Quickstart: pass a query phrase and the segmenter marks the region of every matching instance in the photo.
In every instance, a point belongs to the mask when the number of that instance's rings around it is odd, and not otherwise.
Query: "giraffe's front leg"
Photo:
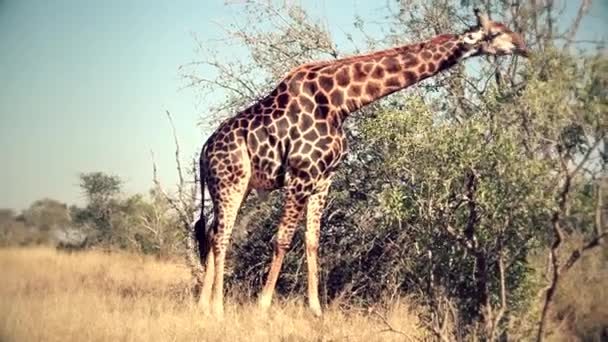
[[[261,309],[266,310],[270,307],[274,291],[285,255],[290,246],[297,224],[302,215],[303,211],[308,195],[308,193],[298,192],[294,186],[287,189],[286,203],[284,209],[283,215],[279,224],[273,258],[264,288],[258,302]]]
[[[322,214],[331,182],[328,178],[319,185],[316,193],[310,196],[307,204],[306,241],[306,253],[308,269],[308,300],[310,308],[315,316],[321,316],[322,312],[318,296],[318,250],[319,244],[320,222]]]

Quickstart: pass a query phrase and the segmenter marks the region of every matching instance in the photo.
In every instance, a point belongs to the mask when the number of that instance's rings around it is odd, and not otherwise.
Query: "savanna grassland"
[[[385,330],[389,328],[379,314],[362,311],[348,311],[335,307],[328,308],[323,319],[317,319],[310,315],[301,300],[277,302],[268,316],[261,315],[252,301],[238,304],[232,298],[227,305],[225,321],[220,324],[203,316],[192,302],[188,289],[189,272],[187,268],[177,262],[160,261],[156,259],[132,254],[91,251],[70,254],[49,248],[0,248],[0,265],[3,275],[0,279],[0,341],[264,341],[379,341],[404,340],[405,336]],[[409,309],[405,303],[396,303],[391,311],[381,313],[393,327],[413,337],[423,337],[423,331],[418,325],[417,315]]]
[[[97,170],[80,173],[77,180],[85,202],[74,206],[52,198],[39,198],[22,210],[0,208],[0,341],[522,341],[608,341],[608,113],[608,57],[605,40],[584,49],[574,38],[591,1],[578,0],[578,19],[567,29],[561,25],[572,21],[568,13],[557,14],[566,0],[540,6],[538,1],[484,1],[492,18],[522,34],[533,53],[529,58],[477,58],[473,65],[459,64],[404,91],[398,91],[363,108],[344,124],[350,153],[333,176],[319,235],[320,292],[325,313],[322,319],[313,317],[305,307],[306,271],[304,231],[299,229],[284,261],[276,291],[280,296],[267,316],[255,308],[255,296],[264,282],[285,200],[278,191],[262,202],[257,195],[243,202],[232,236],[227,263],[225,320],[220,323],[203,315],[190,296],[190,272],[182,258],[194,244],[191,225],[200,208],[207,227],[211,227],[213,208],[210,196],[200,196],[198,162],[187,168],[170,112],[166,110],[175,143],[177,189],[156,179],[147,193],[129,193],[122,177]],[[266,96],[286,73],[312,61],[327,61],[430,39],[441,32],[459,34],[475,27],[477,1],[413,0],[387,2],[386,8],[354,19],[353,26],[342,30],[339,37],[323,23],[333,21],[297,5],[276,7],[258,1],[234,10],[240,24],[223,26],[224,39],[196,40],[196,57],[179,68],[180,78],[201,96],[201,127],[207,136],[219,122]],[[79,250],[72,254],[40,245]],[[497,39],[490,29],[488,39]]]
[[[276,301],[267,317],[258,311],[252,299],[237,300],[239,294],[230,294],[227,305],[225,321],[220,323],[205,317],[193,303],[189,289],[190,273],[183,263],[123,252],[110,253],[93,250],[71,253],[63,252],[48,247],[0,248],[0,341],[388,341],[433,340],[433,335],[420,323],[419,310],[405,300],[394,300],[388,309],[345,309],[334,304],[327,308],[321,320],[310,315],[302,298]],[[603,249],[585,256],[560,286],[555,313],[550,322],[552,333],[547,337],[547,341],[582,341],[587,335],[594,341],[603,333],[597,330],[608,322],[608,309],[605,304],[608,297],[608,272]],[[529,328],[535,325],[537,303],[531,303],[530,308],[508,323],[514,340],[533,340]],[[539,259],[530,261],[539,270],[545,266]]]

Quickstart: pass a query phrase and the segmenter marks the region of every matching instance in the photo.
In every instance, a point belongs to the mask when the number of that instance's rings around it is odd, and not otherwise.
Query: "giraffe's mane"
[[[315,67],[320,67],[332,65],[341,65],[359,62],[368,60],[383,56],[391,56],[406,53],[406,52],[419,51],[428,45],[441,44],[457,36],[453,34],[442,34],[432,37],[431,39],[418,43],[414,43],[397,47],[376,51],[367,54],[351,56],[333,60],[323,60],[306,63],[297,68],[297,70]]]

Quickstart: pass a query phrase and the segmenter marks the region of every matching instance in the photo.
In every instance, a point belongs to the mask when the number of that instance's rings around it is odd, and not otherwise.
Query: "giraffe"
[[[283,213],[279,223],[270,269],[258,303],[264,311],[269,308],[285,254],[289,248],[298,221],[306,212],[305,246],[308,272],[308,304],[313,314],[319,317],[322,313],[318,295],[318,263],[317,256],[321,216],[335,170],[345,155],[347,148],[342,126],[349,114],[381,98],[434,75],[471,56],[484,55],[521,55],[527,57],[529,53],[522,38],[501,23],[490,20],[486,14],[475,9],[477,24],[461,34],[442,34],[423,42],[341,59],[304,64],[291,70],[265,98],[223,122],[204,144],[200,158],[201,187],[204,195],[205,182],[213,203],[213,220],[210,227],[206,229],[203,215],[194,226],[201,260],[206,265],[200,301],[204,312],[213,314],[220,319],[223,315],[223,282],[226,251],[239,208],[251,190],[264,191],[283,189],[285,196]]]

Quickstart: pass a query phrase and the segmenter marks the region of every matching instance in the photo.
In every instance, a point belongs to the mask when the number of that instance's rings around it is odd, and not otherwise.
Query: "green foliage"
[[[98,242],[111,240],[113,233],[113,226],[112,217],[114,212],[117,211],[118,203],[116,197],[120,192],[120,186],[122,182],[119,177],[106,174],[102,172],[93,172],[89,173],[84,173],[80,174],[80,186],[87,199],[87,204],[85,208],[81,210],[74,210],[75,223],[83,225],[88,225],[96,231],[96,239]]]
[[[84,173],[80,174],[80,186],[89,202],[106,202],[110,200],[115,196],[120,193],[120,189],[122,182],[118,176],[108,175],[102,172],[93,172],[89,173]]]
[[[178,227],[177,217],[171,209],[167,201],[157,188],[150,191],[149,196],[137,194],[126,198],[122,198],[120,186],[122,182],[119,177],[99,172],[80,174],[81,187],[87,198],[85,207],[69,206],[52,199],[45,199],[36,201],[18,217],[13,210],[0,209],[0,245],[54,244],[57,248],[68,250],[88,248],[93,246],[108,249],[118,249],[159,256],[164,258],[184,253],[180,249],[184,234]]]
[[[112,237],[112,245],[120,248],[163,257],[179,254],[178,249],[182,238],[177,219],[172,213],[167,202],[156,189],[152,189],[147,198],[141,195],[134,195],[118,203],[117,210],[111,219],[115,232]]]
[[[549,25],[547,20],[527,5],[500,1],[487,4],[494,13],[506,13],[505,22],[528,34],[527,41],[536,41],[534,58],[528,60],[501,58],[496,60],[480,59],[458,66],[416,86],[416,96],[397,93],[350,117],[346,123],[351,153],[335,177],[321,229],[321,290],[326,301],[370,303],[402,294],[415,295],[437,316],[442,316],[440,303],[445,297],[458,308],[459,323],[465,331],[472,331],[478,318],[487,325],[494,310],[504,309],[509,317],[528,311],[541,283],[529,263],[529,254],[552,243],[551,218],[558,205],[558,194],[565,170],[571,170],[607,131],[606,89],[608,60],[603,53],[573,54],[555,46],[550,27],[542,27],[550,33],[540,41],[529,24]],[[205,92],[225,91],[232,96],[215,107],[221,115],[233,115],[240,107],[268,89],[285,72],[297,64],[319,58],[327,59],[341,55],[322,25],[310,25],[299,9],[280,9],[250,3],[242,14],[251,21],[244,27],[226,27],[228,35],[251,53],[252,59],[223,61],[219,54],[206,54],[200,64],[217,69],[219,78],[200,81]],[[472,1],[410,1],[387,5],[386,36],[376,39],[364,32],[367,26],[363,17],[355,17],[354,32],[345,37],[357,48],[362,43],[375,48],[426,39],[433,34],[460,31],[463,23],[449,18],[471,16]],[[272,241],[281,211],[280,195],[260,205],[254,199],[245,203],[234,230],[228,274],[229,285],[256,293],[263,283],[272,251]],[[569,210],[561,223],[569,232],[593,233],[594,193],[589,190],[606,164],[605,146],[593,152],[598,158],[590,159],[572,183]],[[301,231],[297,232],[277,286],[280,295],[305,294],[306,271]],[[196,71],[184,69],[190,81]]]
[[[548,210],[553,202],[552,194],[546,190],[553,180],[549,175],[550,165],[547,161],[530,159],[522,152],[513,132],[506,128],[498,134],[492,134],[487,120],[473,118],[461,124],[434,122],[432,112],[420,97],[410,98],[403,111],[380,112],[375,118],[363,122],[362,131],[370,149],[381,152],[384,157],[381,163],[375,163],[378,174],[383,174],[388,181],[380,195],[385,224],[396,229],[409,240],[416,241],[419,252],[408,255],[414,265],[410,272],[406,270],[400,271],[408,281],[420,288],[433,282],[445,288],[453,298],[467,299],[463,304],[469,312],[475,313],[484,289],[470,289],[479,281],[475,262],[482,256],[487,267],[485,271],[492,276],[487,286],[495,291],[499,289],[498,253],[501,249],[505,256],[504,264],[513,265],[505,272],[510,293],[515,293],[525,279],[525,261],[526,251],[538,244],[546,233]],[[513,303],[521,298],[510,296]]]

